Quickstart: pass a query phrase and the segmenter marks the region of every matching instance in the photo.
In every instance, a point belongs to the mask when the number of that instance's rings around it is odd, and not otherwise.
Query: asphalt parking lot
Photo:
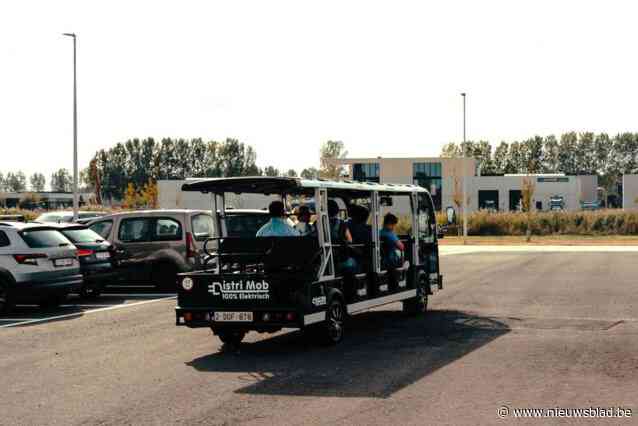
[[[103,311],[127,308],[160,300],[176,298],[174,293],[158,293],[155,286],[149,285],[139,286],[117,286],[108,288],[100,297],[93,299],[82,298],[74,294],[70,295],[65,303],[57,307],[44,309],[36,305],[18,305],[9,313],[0,316],[0,328],[6,328],[31,325],[48,322],[68,319]]]
[[[297,332],[283,332],[273,335],[249,334],[239,353],[226,353],[209,331],[178,328],[174,326],[173,301],[149,293],[148,303],[132,305],[141,299],[111,294],[95,301],[123,307],[1,329],[0,378],[4,391],[0,404],[0,424],[341,424],[496,424],[503,422],[520,424],[577,423],[577,418],[515,418],[515,410],[531,408],[619,408],[633,410],[633,418],[585,419],[596,424],[635,424],[638,381],[638,296],[635,281],[638,271],[637,253],[598,251],[513,251],[501,250],[456,250],[441,258],[446,288],[433,297],[426,320],[403,317],[397,303],[353,317],[345,341],[337,347],[318,347]],[[60,309],[84,309],[78,305]]]

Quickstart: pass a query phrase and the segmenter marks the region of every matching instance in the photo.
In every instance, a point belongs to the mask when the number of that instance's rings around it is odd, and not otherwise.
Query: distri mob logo
[[[269,299],[269,283],[264,280],[259,281],[251,280],[240,280],[236,281],[232,281],[214,282],[209,285],[208,289],[209,293],[217,296],[221,295],[224,300],[262,300]]]

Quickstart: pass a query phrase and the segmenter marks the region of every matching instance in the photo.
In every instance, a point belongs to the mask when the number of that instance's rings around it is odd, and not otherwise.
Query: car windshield
[[[23,239],[30,248],[46,248],[66,246],[71,245],[71,242],[61,233],[55,230],[47,229],[36,229],[32,230],[25,230],[20,233]]]
[[[240,214],[236,215],[226,215],[226,222],[228,236],[246,238],[255,237],[257,231],[271,218],[266,214]]]
[[[86,243],[101,242],[105,240],[98,234],[90,229],[69,229],[61,231],[71,242],[76,243]]]

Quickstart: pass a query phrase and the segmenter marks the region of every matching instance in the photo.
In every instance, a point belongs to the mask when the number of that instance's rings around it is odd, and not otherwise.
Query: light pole
[[[467,235],[467,186],[466,181],[467,181],[464,169],[464,163],[462,169],[463,170],[462,193],[463,200],[462,204],[463,208],[463,230],[464,244],[466,243]],[[462,158],[465,159],[466,132],[466,94],[464,91],[461,95],[463,99],[463,137],[462,154]],[[465,163],[465,161],[462,162]]]
[[[63,36],[72,37],[73,41],[73,218],[74,222],[78,220],[79,201],[78,192],[78,165],[77,142],[77,90],[76,67],[76,43],[77,37],[75,33],[63,33]]]

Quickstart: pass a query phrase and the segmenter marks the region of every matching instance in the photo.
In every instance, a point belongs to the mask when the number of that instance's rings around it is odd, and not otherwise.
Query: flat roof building
[[[468,211],[487,209],[502,211],[514,211],[520,208],[524,178],[530,178],[534,186],[534,194],[531,206],[537,210],[549,210],[553,200],[554,206],[561,200],[561,207],[566,210],[575,210],[581,207],[582,202],[597,201],[597,175],[567,176],[563,174],[505,175],[480,176],[478,172],[478,162],[473,158],[444,158],[436,157],[390,158],[379,157],[375,158],[351,158],[338,160],[337,163],[346,167],[348,176],[351,180],[387,183],[419,184],[429,190],[438,211],[449,206],[456,207],[454,200],[461,200],[463,178],[467,179]]]

